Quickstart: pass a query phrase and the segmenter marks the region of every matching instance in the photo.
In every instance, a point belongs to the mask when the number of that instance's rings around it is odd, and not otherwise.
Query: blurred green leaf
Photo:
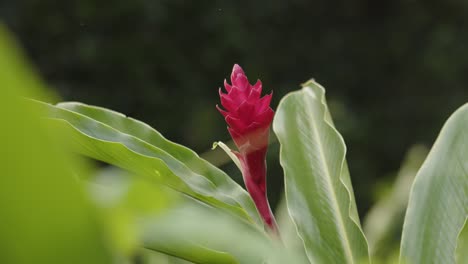
[[[334,127],[325,102],[325,90],[312,80],[303,85],[303,90],[290,93],[281,100],[273,124],[273,128],[281,144],[280,157],[285,174],[286,198],[290,214],[304,243],[307,255],[312,263],[360,263],[369,261],[368,248],[366,240],[361,230],[348,170],[345,160],[345,145],[341,136]]]
[[[277,207],[275,212],[275,216],[277,220],[282,241],[287,249],[291,251],[296,253],[298,256],[302,256],[304,263],[307,263],[307,257],[304,246],[303,242],[298,233],[295,225],[290,216],[288,211],[286,199],[284,194]]]
[[[142,264],[185,264],[194,263],[188,261],[161,253],[152,250],[146,249],[142,249],[140,252],[142,260]]]
[[[174,210],[154,220],[150,219],[143,225],[145,229],[144,235],[145,247],[170,254],[197,263],[211,263],[215,264],[232,263],[266,263],[270,264],[279,263],[303,263],[300,258],[283,247],[279,241],[270,238],[267,234],[236,218],[230,217],[222,212],[192,202]]]
[[[456,251],[456,263],[459,264],[467,264],[468,262],[468,216],[465,220],[465,221],[464,225],[459,235],[458,235]]]
[[[128,172],[111,169],[106,169],[91,180],[90,184],[92,196],[106,215],[106,220],[116,236],[116,240],[130,243],[129,257],[136,252],[143,258],[149,257],[147,252],[137,248],[142,247],[174,257],[165,257],[160,254],[153,255],[150,259],[155,259],[172,263],[180,263],[182,258],[197,263],[264,263],[285,263],[288,259],[294,263],[302,263],[292,254],[264,232],[240,219],[215,208],[207,206],[194,199],[166,187],[151,182],[144,178],[131,176]]]
[[[400,237],[405,213],[408,202],[410,190],[415,176],[428,152],[427,148],[421,145],[415,145],[409,150],[397,175],[394,183],[389,193],[378,201],[370,210],[366,216],[363,227],[367,239],[369,243],[370,252],[374,262],[379,259],[386,263],[393,263],[388,261],[388,256],[394,254],[394,251],[398,252],[400,241]]]
[[[146,177],[189,195],[215,207],[224,209],[249,221],[260,223],[257,212],[250,197],[244,190],[223,172],[200,158],[192,151],[184,147],[171,142],[162,137],[159,133],[147,125],[118,113],[106,109],[74,103],[64,103],[57,106],[45,104],[39,104],[48,109],[48,117],[52,118],[55,126],[65,129],[73,135],[73,144],[77,152],[86,156],[112,164],[133,172],[137,175]]]
[[[161,185],[153,183],[141,177],[137,177],[126,171],[114,167],[106,168],[100,170],[87,180],[88,189],[90,196],[100,210],[102,218],[106,223],[106,227],[111,235],[111,241],[118,250],[123,258],[131,258],[141,246],[141,241],[140,236],[142,232],[138,224],[142,218],[156,216],[162,214],[180,201],[179,196],[176,192],[169,189]]]
[[[197,204],[197,202],[185,198],[173,190],[140,177],[136,177],[128,172],[114,168],[101,170],[90,182],[89,186],[93,199],[101,209],[110,232],[113,236],[113,240],[127,259],[141,252],[141,248],[145,246],[149,231],[147,226],[151,224],[151,230],[155,229],[155,225],[175,208],[180,208],[182,204],[186,207],[188,203]],[[162,240],[153,238],[151,248],[161,253],[184,257],[193,256],[191,259],[204,263],[235,263],[233,257],[226,253],[213,250],[203,247],[196,246],[186,247],[177,241],[173,243],[170,234]],[[168,261],[173,259],[160,256],[157,259]],[[172,219],[176,225],[181,220]],[[176,230],[167,229],[168,234]]]
[[[403,229],[400,259],[406,263],[440,263],[446,264],[455,263],[455,251],[457,243],[457,237],[461,230],[468,215],[468,106],[467,103],[451,115],[443,127],[428,156],[416,176],[411,192]]]
[[[90,201],[86,199],[83,186],[77,181],[75,173],[83,170],[78,163],[63,149],[61,133],[48,131],[40,120],[39,114],[23,97],[48,98],[40,82],[29,67],[4,27],[0,23],[0,86],[2,92],[0,98],[0,122],[2,126],[0,133],[1,150],[0,155],[0,204],[0,263],[19,264],[92,263],[100,264],[112,263],[112,254],[106,241],[107,237],[100,224]]]

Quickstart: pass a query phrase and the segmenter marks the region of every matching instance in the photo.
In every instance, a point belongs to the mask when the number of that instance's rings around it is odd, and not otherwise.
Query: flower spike
[[[260,79],[252,86],[240,65],[235,64],[232,71],[231,78],[231,85],[224,79],[224,87],[228,93],[223,93],[222,89],[219,89],[221,104],[224,110],[216,106],[225,119],[228,125],[228,130],[239,151],[233,151],[240,161],[242,173],[245,185],[255,204],[258,211],[267,227],[278,235],[278,230],[276,222],[267,199],[266,180],[266,156],[268,145],[269,129],[273,119],[274,112],[270,105],[272,94],[261,97],[262,87]]]

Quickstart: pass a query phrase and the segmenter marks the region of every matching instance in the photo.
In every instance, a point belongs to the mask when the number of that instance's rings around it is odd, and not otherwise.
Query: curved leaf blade
[[[273,124],[273,128],[281,144],[280,157],[281,164],[285,173],[286,197],[290,214],[304,243],[309,260],[313,263],[360,263],[369,261],[368,246],[360,226],[348,170],[345,160],[346,147],[341,136],[334,127],[326,105],[324,88],[311,80],[303,85],[303,89],[289,94],[280,102]]]
[[[135,137],[165,151],[174,158],[186,165],[188,168],[197,174],[205,177],[215,185],[218,192],[228,197],[230,197],[241,205],[257,223],[262,223],[254,204],[247,192],[226,174],[221,170],[207,161],[201,158],[192,150],[186,147],[168,140],[160,133],[149,125],[120,113],[104,108],[76,102],[64,102],[57,105],[58,107],[72,111],[86,116],[120,131],[124,133]]]
[[[113,111],[90,107],[84,105],[65,108],[63,104],[56,106],[45,104],[39,104],[48,109],[49,116],[56,125],[61,126],[68,130],[73,137],[73,146],[77,152],[86,156],[109,163],[133,172],[140,176],[145,176],[215,207],[224,209],[244,219],[261,223],[252,201],[246,192],[223,172],[198,157],[195,153],[188,149],[164,139],[157,131],[140,122]],[[78,109],[86,115],[74,110]]]
[[[400,260],[406,263],[442,263],[446,264],[455,263],[455,252],[458,236],[461,231],[468,213],[468,104],[466,104],[453,113],[443,127],[427,158],[418,172],[412,187],[403,229]]]

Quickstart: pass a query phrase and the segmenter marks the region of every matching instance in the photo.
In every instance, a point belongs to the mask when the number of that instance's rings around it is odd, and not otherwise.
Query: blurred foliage
[[[40,83],[22,58],[19,51],[2,24],[0,24],[0,85],[2,92],[0,99],[0,122],[2,126],[0,130],[0,143],[2,147],[0,154],[0,216],[0,263],[10,263],[21,264],[36,263],[40,264],[53,263],[92,263],[99,264],[112,263],[112,253],[106,242],[106,237],[91,204],[76,177],[77,173],[86,173],[87,169],[81,162],[64,150],[64,141],[61,133],[57,131],[49,131],[40,120],[38,112],[24,97],[47,98]]]
[[[122,258],[126,259],[130,259],[135,256],[140,247],[139,241],[143,231],[139,223],[145,218],[157,216],[164,212],[169,208],[178,204],[179,198],[176,194],[159,185],[154,184],[137,176],[114,167],[110,167],[95,172],[86,182],[91,199],[97,205],[102,219],[106,224],[107,231],[112,236],[108,242],[112,244],[120,253]]]
[[[369,244],[370,253],[374,263],[386,263],[390,264],[398,262],[400,242],[404,218],[409,198],[411,186],[418,171],[427,155],[428,151],[426,147],[419,145],[415,145],[409,150],[393,183],[382,182],[380,188],[376,188],[377,200],[375,204],[369,211],[364,220],[363,228]]]
[[[22,44],[43,75],[65,100],[76,100],[117,110],[148,123],[175,141],[189,146],[200,152],[209,149],[212,142],[229,138],[224,122],[213,106],[218,102],[217,90],[235,62],[241,64],[252,79],[261,78],[266,91],[274,90],[274,105],[286,93],[297,88],[299,83],[313,76],[328,89],[330,106],[336,125],[346,140],[348,147],[348,161],[361,214],[369,208],[372,200],[370,190],[377,178],[395,172],[406,149],[416,142],[431,144],[443,122],[454,109],[468,100],[468,52],[464,46],[468,41],[468,2],[449,0],[324,1],[226,1],[148,0],[107,2],[88,0],[78,1],[26,0],[0,2],[0,16],[19,37]],[[270,149],[269,186],[273,202],[279,199],[282,175],[277,158],[277,144]],[[226,169],[232,171],[240,180],[240,174],[231,163]]]
[[[296,227],[289,214],[285,195],[283,194],[277,207],[275,211],[275,216],[278,222],[279,229],[281,233],[281,238],[285,246],[290,250],[294,252],[299,256],[301,256],[304,260],[308,259],[304,248],[303,241],[296,230]]]
[[[458,241],[456,249],[456,259],[458,264],[464,264],[468,263],[468,216],[466,220],[463,227],[459,234]]]

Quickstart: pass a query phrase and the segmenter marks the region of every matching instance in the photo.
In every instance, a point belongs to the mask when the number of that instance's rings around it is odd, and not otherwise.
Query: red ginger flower
[[[240,161],[245,185],[266,225],[277,234],[277,226],[269,205],[266,193],[266,155],[268,144],[269,130],[274,114],[274,112],[270,106],[272,94],[261,97],[262,88],[262,84],[259,79],[255,85],[250,84],[247,77],[242,69],[239,65],[235,64],[231,76],[231,86],[224,80],[224,87],[228,93],[226,94],[219,88],[219,93],[224,110],[217,106],[216,107],[224,117],[229,126],[228,130],[232,137],[239,151],[240,152],[233,151]]]

